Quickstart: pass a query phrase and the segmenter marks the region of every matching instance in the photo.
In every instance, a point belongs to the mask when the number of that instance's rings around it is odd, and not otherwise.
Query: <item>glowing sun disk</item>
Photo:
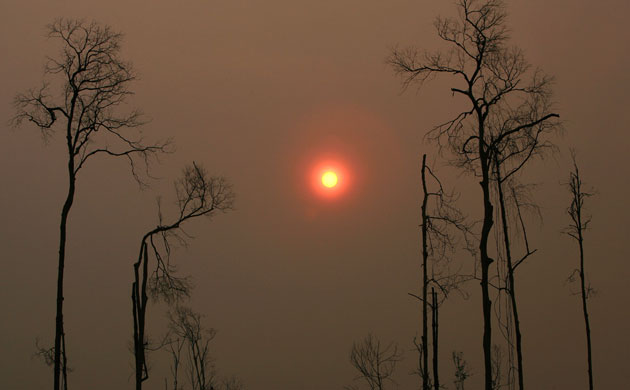
[[[321,180],[323,185],[328,188],[331,188],[336,186],[338,181],[338,178],[335,172],[330,171],[326,171],[322,176]]]

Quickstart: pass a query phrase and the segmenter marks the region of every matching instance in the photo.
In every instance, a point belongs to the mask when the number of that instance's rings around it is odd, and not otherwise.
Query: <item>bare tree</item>
[[[206,329],[202,326],[200,314],[187,307],[181,306],[176,306],[174,310],[169,313],[169,318],[170,330],[177,339],[182,341],[186,346],[189,382],[193,390],[210,390],[214,385],[216,373],[212,359],[209,353],[209,343],[213,340],[216,335],[216,331],[212,328]]]
[[[513,175],[508,181],[502,177],[502,167],[498,155],[495,155],[495,184],[499,206],[498,215],[499,223],[502,228],[501,232],[497,235],[502,243],[502,251],[498,249],[498,256],[500,260],[496,267],[504,269],[497,272],[502,280],[503,286],[499,286],[499,294],[503,291],[507,294],[509,310],[507,315],[510,319],[506,322],[505,327],[513,327],[514,333],[512,334],[511,329],[507,329],[508,344],[516,348],[510,350],[510,362],[515,349],[516,354],[518,383],[521,390],[524,388],[524,376],[522,342],[522,335],[517,302],[515,273],[518,266],[535,253],[536,249],[530,249],[526,228],[522,214],[521,208],[526,207],[539,213],[537,206],[531,202],[525,201],[529,186],[518,184]],[[525,253],[514,261],[512,243],[510,233],[510,222],[508,218],[509,209],[516,214],[523,237]],[[512,381],[512,374],[507,380]],[[505,193],[506,185],[508,192],[507,196]],[[498,241],[497,246],[501,246]]]
[[[172,302],[189,295],[190,285],[187,278],[177,276],[176,268],[170,259],[172,239],[185,244],[185,237],[178,235],[184,222],[202,216],[211,217],[219,211],[227,211],[233,207],[234,193],[230,184],[222,177],[209,177],[203,168],[194,163],[184,169],[182,177],[175,182],[175,189],[179,211],[170,224],[163,221],[161,207],[159,213],[159,224],[142,237],[137,261],[133,264],[134,272],[134,280],[132,284],[133,321],[134,325],[133,333],[134,347],[136,390],[141,390],[143,381],[149,378],[145,354],[148,341],[146,335],[146,314],[149,292],[155,298],[160,298]],[[153,271],[149,273],[149,260],[151,254],[154,259]]]
[[[591,344],[591,332],[587,304],[589,298],[593,291],[589,283],[587,287],[584,259],[584,232],[587,230],[592,218],[584,212],[584,203],[587,198],[593,195],[593,191],[589,189],[585,189],[576,160],[576,156],[574,151],[572,151],[573,170],[570,174],[569,179],[568,186],[571,196],[571,202],[567,210],[569,216],[572,220],[564,232],[578,242],[580,259],[579,268],[574,270],[569,280],[573,282],[575,274],[579,275],[580,289],[585,326],[587,346],[588,379],[589,383],[589,390],[593,389],[592,347]]]
[[[224,378],[221,382],[221,386],[223,390],[243,390],[244,386],[242,382],[238,377],[234,376],[229,376],[231,377]]]
[[[204,390],[242,390],[244,387],[242,382],[238,377],[233,375],[219,379],[215,368],[213,359],[209,352],[209,344],[217,334],[213,328],[207,329],[201,324],[202,316],[188,307],[177,305],[174,309],[168,312],[169,324],[169,331],[167,337],[167,342],[171,359],[171,375],[173,379],[172,390],[181,390],[185,388],[180,382],[179,378],[180,368],[185,367],[188,372],[188,381],[192,389]],[[168,381],[165,377],[165,389],[168,389]],[[182,351],[186,352],[182,357]]]
[[[171,373],[173,380],[173,390],[179,390],[183,388],[179,384],[179,370],[182,359],[181,356],[182,350],[185,344],[185,340],[178,337],[173,340],[169,340],[168,343],[169,352],[171,356],[172,365],[171,366]],[[167,384],[167,380],[165,377],[165,381]],[[168,389],[167,385],[165,389]]]
[[[419,356],[421,368],[419,367],[422,380],[422,386],[423,390],[428,390],[430,384],[428,364],[429,355],[428,354],[428,327],[427,323],[428,319],[427,310],[428,304],[427,300],[428,280],[428,260],[429,256],[427,240],[428,242],[429,223],[430,219],[427,210],[430,194],[427,189],[426,176],[427,167],[426,164],[426,154],[423,154],[421,174],[423,193],[423,200],[421,208],[421,212],[422,222],[421,226],[422,232],[422,270],[423,274],[422,287],[422,343],[421,341],[422,350]]]
[[[493,367],[492,374],[492,390],[499,390],[503,386],[502,379],[503,379],[502,375],[503,355],[500,347],[495,344],[492,348],[492,363],[493,361],[492,369]]]
[[[423,195],[421,208],[422,270],[421,295],[409,294],[421,301],[422,310],[421,328],[422,332],[420,344],[414,338],[414,343],[419,355],[418,368],[417,372],[422,379],[422,390],[427,390],[432,386],[439,386],[437,363],[437,326],[432,326],[434,345],[433,361],[434,369],[434,377],[432,381],[429,374],[428,309],[435,313],[439,303],[437,298],[433,294],[431,304],[428,299],[428,291],[431,286],[437,286],[445,299],[451,289],[456,289],[464,278],[448,269],[449,255],[453,255],[457,242],[455,232],[463,233],[467,241],[470,227],[465,223],[465,219],[461,212],[454,206],[455,196],[445,191],[440,180],[426,162],[426,153],[422,160],[421,176]]]
[[[463,352],[452,351],[452,360],[455,367],[455,379],[454,383],[456,390],[465,390],[465,382],[472,374],[467,366],[467,362],[463,357]]]
[[[395,343],[390,343],[383,348],[379,339],[369,333],[364,339],[359,342],[354,342],[350,354],[350,363],[359,371],[360,375],[356,379],[363,378],[367,383],[371,390],[382,390],[386,388],[385,382],[393,382],[392,376],[395,369],[396,365],[402,356]]]
[[[479,243],[483,321],[484,382],[486,390],[492,390],[492,304],[489,292],[489,270],[493,260],[488,249],[488,243],[494,222],[494,208],[491,198],[492,167],[496,155],[500,155],[506,170],[502,177],[506,178],[516,173],[532,156],[541,152],[547,144],[543,137],[558,127],[557,114],[551,112],[551,79],[538,70],[532,72],[520,49],[508,46],[505,8],[502,0],[457,0],[458,18],[437,18],[435,25],[438,36],[450,46],[449,50],[421,55],[414,49],[394,50],[389,60],[397,72],[403,76],[405,87],[414,82],[422,83],[436,74],[451,76],[458,84],[451,88],[453,94],[464,98],[468,107],[448,121],[433,128],[428,134],[428,138],[437,143],[441,150],[448,149],[453,157],[453,163],[480,178],[483,218]]]
[[[88,161],[98,156],[121,157],[128,160],[133,176],[139,181],[138,162],[148,167],[149,158],[165,150],[169,142],[146,144],[137,129],[143,122],[138,111],[120,113],[125,107],[127,97],[133,93],[129,87],[135,76],[131,65],[120,58],[121,34],[95,22],[88,23],[78,20],[58,19],[48,26],[48,37],[61,42],[62,49],[58,56],[48,59],[45,69],[45,78],[42,86],[17,95],[14,102],[17,113],[13,120],[15,126],[19,126],[24,120],[30,122],[40,129],[45,140],[58,130],[63,131],[67,152],[68,190],[61,212],[57,283],[54,354],[54,389],[59,390],[62,380],[63,387],[67,389],[67,359],[63,312],[64,293],[63,289],[68,217],[75,197],[77,176]]]
[[[433,347],[433,384],[435,390],[440,390],[438,359],[438,350],[439,352],[438,343],[439,339],[438,334],[438,312],[439,308],[437,294],[432,286],[432,325]]]

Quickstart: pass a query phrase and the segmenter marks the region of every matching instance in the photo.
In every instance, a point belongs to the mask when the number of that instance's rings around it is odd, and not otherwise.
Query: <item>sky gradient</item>
[[[34,357],[36,337],[45,345],[53,342],[58,224],[66,183],[62,137],[53,137],[46,145],[34,127],[10,128],[13,96],[41,83],[45,56],[57,54],[57,46],[45,38],[45,26],[57,17],[94,19],[124,33],[123,57],[132,62],[140,77],[132,101],[151,120],[143,129],[147,139],[175,138],[176,150],[152,168],[159,180],[141,192],[122,161],[98,160],[81,172],[69,223],[65,309],[71,388],[118,389],[132,388],[130,288],[133,262],[142,235],[157,224],[155,196],[162,194],[165,204],[173,201],[172,182],[191,159],[234,182],[237,209],[213,219],[193,221],[185,230],[196,238],[175,253],[182,275],[191,274],[196,287],[190,304],[218,334],[211,346],[219,373],[240,376],[247,389],[340,389],[357,377],[347,358],[352,343],[371,331],[385,341],[397,341],[406,354],[395,376],[401,388],[415,388],[418,378],[408,375],[416,359],[411,338],[419,331],[420,306],[407,293],[419,290],[420,159],[425,152],[446,185],[460,193],[460,207],[473,220],[481,218],[478,183],[445,165],[435,146],[422,140],[426,131],[459,111],[463,102],[451,94],[449,81],[439,79],[405,91],[385,61],[393,47],[443,48],[432,26],[435,16],[456,14],[451,1],[425,0],[357,1],[211,1],[169,2],[5,1],[0,8],[0,81],[0,153],[1,271],[0,276],[0,387],[7,389],[44,389],[52,380],[50,369]],[[617,389],[630,382],[630,314],[628,229],[630,96],[629,3],[621,0],[583,1],[507,1],[512,42],[524,49],[527,60],[555,77],[554,100],[566,131],[555,140],[560,152],[528,167],[523,180],[539,184],[534,195],[542,209],[543,223],[531,220],[531,245],[539,250],[518,273],[527,385],[534,389],[586,388],[586,357],[580,301],[565,280],[578,264],[576,244],[560,232],[570,222],[565,210],[570,198],[563,185],[571,168],[568,147],[576,148],[583,179],[598,190],[587,206],[594,219],[585,241],[587,272],[598,293],[590,302],[596,388]],[[451,350],[462,350],[474,373],[466,387],[479,388],[483,375],[481,340],[482,324],[478,283],[468,284],[469,299],[454,296],[441,308],[441,381],[452,388]],[[311,187],[312,171],[328,160],[342,165],[349,186],[333,200],[318,195]],[[154,354],[148,389],[161,388],[169,370],[164,355]],[[157,339],[165,329],[164,304],[151,305],[149,331]],[[457,261],[473,262],[461,251]]]

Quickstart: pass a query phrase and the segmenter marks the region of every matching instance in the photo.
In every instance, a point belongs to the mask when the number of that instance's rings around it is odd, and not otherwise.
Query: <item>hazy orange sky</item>
[[[443,164],[434,146],[423,142],[425,132],[463,107],[444,79],[405,91],[385,61],[393,47],[443,48],[431,24],[436,16],[456,14],[451,0],[227,1],[4,1],[0,7],[0,118],[4,129],[0,133],[0,242],[2,246],[0,282],[0,389],[36,389],[51,386],[51,370],[34,357],[36,337],[45,345],[53,342],[58,222],[66,184],[63,146],[57,136],[44,145],[37,130],[27,125],[17,130],[7,125],[13,114],[12,100],[16,93],[40,85],[45,57],[58,51],[44,36],[46,25],[58,17],[94,19],[124,33],[123,54],[140,74],[133,101],[152,121],[143,130],[149,139],[173,137],[178,148],[153,170],[162,179],[140,192],[123,161],[100,160],[81,172],[75,204],[70,216],[65,308],[71,389],[119,389],[132,388],[130,287],[133,261],[142,234],[157,224],[155,196],[162,194],[172,202],[172,181],[192,158],[213,173],[229,176],[237,193],[236,211],[191,223],[186,231],[196,238],[176,253],[182,274],[192,274],[196,286],[191,304],[218,333],[211,347],[220,374],[240,376],[247,389],[340,389],[357,377],[347,358],[352,343],[370,331],[384,340],[397,341],[406,354],[395,376],[401,388],[417,388],[417,378],[409,374],[416,360],[411,339],[419,330],[419,305],[406,294],[418,290],[420,256],[419,247],[420,164],[423,152],[436,164],[446,186],[461,192],[461,208],[473,219],[480,218],[478,184]],[[624,0],[577,1],[507,0],[512,41],[524,49],[528,60],[556,78],[554,101],[567,131],[556,140],[560,153],[530,167],[524,178],[538,184],[535,196],[543,210],[543,224],[532,222],[530,242],[539,251],[518,274],[527,382],[532,389],[586,388],[586,364],[581,304],[565,280],[578,263],[576,245],[560,231],[568,224],[566,182],[570,165],[568,147],[576,147],[584,180],[598,189],[587,205],[594,218],[586,239],[587,272],[599,293],[589,302],[593,335],[595,386],[602,389],[619,389],[630,383],[630,343],[628,222],[630,125],[630,49],[630,3]],[[466,387],[479,388],[483,376],[479,287],[471,282],[468,301],[455,296],[444,304],[440,315],[441,381],[452,388],[451,350],[463,350],[474,374]],[[319,197],[311,188],[312,170],[329,160],[341,164],[349,184],[335,200]],[[164,355],[155,354],[147,389],[160,388],[169,369]],[[157,340],[165,329],[164,305],[151,305],[149,331]],[[463,251],[460,261],[471,261]]]

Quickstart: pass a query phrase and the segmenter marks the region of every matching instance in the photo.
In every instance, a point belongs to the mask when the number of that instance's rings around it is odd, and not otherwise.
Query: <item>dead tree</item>
[[[379,339],[369,333],[362,341],[353,343],[350,354],[350,362],[360,374],[356,379],[364,378],[371,390],[384,390],[388,381],[393,382],[392,376],[397,363],[401,360],[401,355],[396,344],[390,343],[383,348]]]
[[[171,375],[173,379],[172,390],[182,390],[179,377],[180,369],[185,368],[188,374],[188,382],[192,389],[205,390],[240,390],[244,388],[242,381],[235,375],[218,379],[213,359],[209,352],[209,345],[216,335],[216,331],[212,328],[207,328],[202,325],[202,315],[187,307],[177,305],[174,309],[168,312],[169,324],[169,331],[167,337],[168,350],[171,356]],[[165,377],[165,388],[168,389],[168,381]]]
[[[61,43],[61,52],[55,57],[49,58],[45,68],[45,78],[42,86],[17,95],[14,102],[17,112],[13,122],[17,127],[24,121],[30,122],[40,129],[45,140],[58,130],[63,133],[67,154],[68,185],[66,198],[61,211],[57,279],[54,357],[54,390],[59,390],[62,379],[64,388],[67,388],[67,355],[65,347],[66,336],[64,328],[63,306],[64,300],[64,270],[65,266],[68,217],[74,201],[78,175],[88,162],[99,156],[120,157],[127,159],[134,177],[139,181],[138,163],[148,166],[149,159],[156,154],[164,151],[169,142],[146,144],[137,129],[143,122],[138,111],[123,112],[127,98],[133,93],[129,88],[135,76],[131,65],[120,58],[121,34],[95,22],[87,23],[77,20],[58,19],[48,26],[48,37]]]
[[[433,355],[433,384],[435,390],[440,390],[438,359],[438,340],[439,342],[438,333],[438,310],[439,308],[437,294],[435,291],[435,288],[432,288],[432,321]]]
[[[467,362],[463,357],[463,352],[452,351],[452,360],[455,367],[455,379],[454,384],[456,390],[465,390],[465,382],[472,374],[467,366]]]
[[[522,342],[522,335],[517,302],[515,273],[518,266],[535,253],[536,249],[530,249],[521,209],[524,202],[522,198],[526,196],[527,186],[519,185],[514,178],[503,178],[501,160],[498,153],[495,156],[495,180],[497,200],[499,204],[499,219],[502,229],[499,240],[503,243],[504,265],[503,285],[501,289],[508,295],[510,313],[512,324],[506,322],[505,327],[513,327],[514,333],[514,341],[508,340],[509,345],[515,347],[517,366],[517,374],[519,389],[524,389],[524,376]],[[517,216],[525,247],[525,253],[519,259],[513,260],[513,251],[510,233],[510,223],[508,219],[509,207]],[[532,209],[539,211],[535,204],[529,202],[524,205]],[[506,185],[508,192],[507,196],[505,193]]]
[[[575,274],[579,275],[580,290],[586,335],[588,372],[589,390],[593,389],[592,347],[591,344],[591,331],[587,305],[587,301],[593,291],[589,283],[587,287],[584,259],[584,232],[587,230],[592,218],[584,212],[584,203],[587,198],[593,195],[593,191],[589,189],[585,189],[576,160],[575,152],[572,152],[573,166],[573,172],[570,173],[568,185],[569,191],[571,195],[571,202],[567,210],[571,222],[564,232],[578,242],[580,260],[578,269],[574,270],[569,280],[573,282]]]
[[[428,278],[428,248],[427,244],[429,228],[427,210],[430,194],[427,189],[426,178],[426,154],[424,154],[422,161],[422,169],[421,173],[423,193],[423,200],[421,208],[422,227],[422,254],[423,260],[422,269],[423,273],[422,290],[422,350],[420,354],[420,359],[422,383],[423,390],[428,390],[429,388],[428,349],[428,339],[427,310],[428,304],[427,300]]]
[[[541,145],[545,145],[544,136],[556,128],[558,115],[551,112],[550,87],[551,79],[538,70],[532,72],[520,49],[509,47],[504,4],[501,0],[457,0],[459,14],[457,18],[438,18],[435,24],[438,36],[450,46],[448,50],[421,55],[414,49],[394,50],[389,60],[397,72],[403,76],[405,87],[414,82],[422,83],[437,74],[449,76],[457,83],[450,89],[453,94],[463,98],[468,106],[452,119],[433,128],[427,135],[429,139],[437,143],[440,149],[451,151],[453,163],[480,178],[483,219],[479,243],[479,260],[481,271],[481,283],[483,322],[484,382],[486,390],[492,390],[492,304],[489,292],[490,266],[494,260],[489,254],[488,243],[494,223],[494,207],[491,197],[492,168],[495,154],[500,152],[503,159],[510,162],[510,170],[503,175],[509,177],[519,170],[531,156],[542,150]]]
[[[221,382],[221,386],[222,390],[243,390],[244,386],[242,382],[238,377],[234,376],[229,376],[231,377],[224,378]]]
[[[208,390],[212,389],[215,381],[215,371],[213,362],[209,352],[209,343],[213,340],[216,335],[216,331],[211,328],[207,329],[203,327],[200,314],[187,307],[181,306],[176,306],[174,310],[169,313],[169,325],[172,335],[176,337],[177,343],[182,342],[186,347],[188,375],[189,382],[193,390]],[[174,382],[177,383],[177,377]]]
[[[146,315],[149,293],[155,298],[162,298],[170,302],[189,295],[190,287],[188,279],[176,276],[176,268],[170,260],[172,240],[184,240],[178,233],[186,221],[202,216],[211,217],[219,211],[226,211],[232,209],[234,198],[232,187],[224,177],[209,177],[203,168],[194,163],[184,169],[182,177],[174,183],[177,198],[178,212],[174,219],[167,224],[163,221],[161,209],[159,213],[159,224],[142,237],[137,261],[133,264],[134,276],[131,292],[133,315],[133,340],[135,363],[135,375],[136,389],[140,390],[144,381],[149,377],[146,361],[147,338],[146,333]],[[150,257],[154,259],[151,273],[149,267]]]
[[[439,384],[437,367],[437,327],[432,327],[434,338],[433,366],[434,377],[432,381],[429,374],[428,310],[430,306],[433,314],[437,309],[438,301],[432,294],[432,304],[428,300],[428,291],[431,286],[437,286],[445,297],[451,289],[457,288],[462,279],[460,275],[454,274],[446,270],[449,255],[453,254],[457,241],[454,234],[459,231],[467,238],[470,228],[465,222],[465,218],[458,209],[454,207],[455,196],[446,192],[438,178],[426,162],[426,153],[422,160],[421,176],[423,196],[421,208],[422,270],[421,295],[409,294],[421,301],[422,309],[421,340],[419,344],[414,340],[419,355],[418,372],[422,381],[422,390],[428,390],[435,382]]]
[[[172,363],[171,368],[171,375],[173,379],[173,390],[180,390],[181,388],[179,385],[179,372],[182,359],[181,353],[183,348],[185,344],[185,340],[178,337],[174,339],[168,340],[168,347],[171,358]],[[165,388],[168,389],[167,383],[167,379],[165,377]]]
[[[502,380],[502,376],[503,356],[501,349],[498,345],[494,344],[492,348],[492,363],[493,361],[492,369],[493,367],[492,374],[492,390],[499,390],[505,385]]]

